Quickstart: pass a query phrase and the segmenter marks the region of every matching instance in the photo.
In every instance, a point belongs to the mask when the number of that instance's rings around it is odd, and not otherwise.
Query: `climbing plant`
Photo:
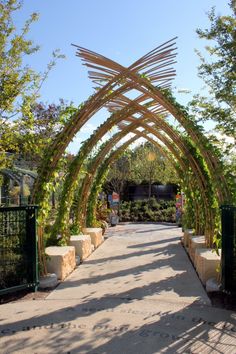
[[[84,202],[86,202],[86,198],[87,196],[83,194],[82,193],[81,198]],[[188,164],[186,168],[185,166],[185,174],[187,170],[188,172]],[[87,177],[84,178],[87,179]],[[88,183],[88,182],[89,181],[85,182]],[[95,159],[95,161],[96,161],[96,160]],[[91,172],[91,171],[90,170],[90,172]],[[90,174],[90,173],[89,172],[89,174]],[[81,190],[81,192],[82,192],[82,191]]]
[[[70,165],[66,176],[57,217],[54,227],[54,233],[66,234],[68,230],[70,208],[78,182],[78,175],[85,166],[85,161],[101,137],[106,134],[106,129],[122,122],[127,126],[127,132],[132,130],[132,124],[136,124],[141,128],[153,134],[165,144],[181,167],[189,171],[189,181],[183,179],[184,184],[188,182],[189,198],[192,202],[201,221],[203,220],[203,215],[206,220],[205,231],[211,245],[216,221],[215,209],[220,203],[231,200],[232,195],[223,172],[223,163],[215,148],[204,135],[201,129],[183,106],[179,105],[171,93],[166,87],[166,81],[175,74],[172,70],[167,71],[166,80],[161,79],[158,85],[153,84],[158,81],[160,76],[156,67],[163,49],[162,61],[165,56],[173,55],[173,44],[167,44],[152,51],[133,64],[129,68],[125,68],[118,64],[98,54],[83,48],[78,48],[78,56],[82,57],[86,65],[95,69],[89,75],[100,87],[78,110],[68,121],[65,127],[58,135],[45,156],[45,160],[41,167],[35,190],[34,200],[37,200],[42,206],[46,199],[59,161],[64,152],[66,147],[73,137],[83,125],[98,110],[106,104],[113,113],[109,121],[100,126],[94,133],[83,145],[75,158]],[[179,123],[181,127],[179,131],[168,123],[165,118],[167,114],[171,114]],[[134,101],[123,94],[134,88],[141,93]],[[203,212],[197,207],[197,198],[201,198]],[[102,155],[100,163],[105,157],[111,147]],[[154,67],[150,69],[150,60]],[[197,185],[196,193],[192,192]],[[207,193],[208,188],[212,196]],[[138,112],[140,119],[136,116]],[[85,194],[88,188],[86,185]]]

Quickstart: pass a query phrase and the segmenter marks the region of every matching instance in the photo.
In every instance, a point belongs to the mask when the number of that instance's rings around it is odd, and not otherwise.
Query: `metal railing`
[[[228,205],[223,205],[221,208],[222,232],[222,282],[223,290],[232,294],[236,294],[236,206]]]
[[[0,210],[0,295],[29,288],[36,290],[38,283],[38,268],[37,245],[36,222],[37,206],[21,206],[19,207],[1,207]]]
[[[16,197],[1,197],[0,202],[0,207],[19,206],[29,205],[29,202],[30,198],[28,197],[24,197],[20,195]]]

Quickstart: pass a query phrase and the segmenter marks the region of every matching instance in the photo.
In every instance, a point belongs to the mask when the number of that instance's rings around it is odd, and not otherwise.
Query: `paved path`
[[[209,300],[179,241],[181,230],[172,225],[153,224],[128,224],[109,229],[108,239],[53,292],[45,300],[21,301],[0,306],[0,353],[26,353],[37,354],[45,353],[136,354],[171,353],[236,353],[236,313],[211,307]]]

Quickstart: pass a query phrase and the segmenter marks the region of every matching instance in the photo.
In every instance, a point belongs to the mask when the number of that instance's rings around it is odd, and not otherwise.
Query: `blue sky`
[[[183,104],[188,101],[193,93],[199,92],[204,84],[197,78],[197,68],[199,60],[194,52],[194,48],[202,50],[205,44],[196,34],[196,28],[207,28],[209,23],[206,13],[211,7],[215,5],[217,14],[229,13],[228,0],[118,0],[114,1],[110,0],[25,0],[23,7],[15,16],[17,26],[20,27],[32,12],[38,12],[40,16],[39,21],[32,25],[29,36],[35,43],[40,45],[40,51],[27,59],[30,66],[39,71],[43,71],[50,60],[51,52],[55,49],[60,48],[61,52],[66,55],[66,60],[60,60],[41,89],[41,100],[49,103],[56,102],[61,98],[72,101],[77,105],[86,99],[89,95],[93,93],[92,84],[87,77],[87,71],[75,54],[75,48],[71,46],[72,42],[102,54],[127,66],[144,54],[160,44],[178,35],[177,43],[178,51],[176,68],[177,74],[173,84],[177,89],[186,88],[191,90],[191,94],[180,94],[175,90],[177,98]],[[91,129],[104,119],[104,113],[100,112],[85,129],[78,141],[87,137]],[[72,151],[76,150],[72,143]]]

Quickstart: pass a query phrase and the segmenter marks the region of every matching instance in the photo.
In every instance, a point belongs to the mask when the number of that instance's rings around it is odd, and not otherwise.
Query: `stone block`
[[[46,276],[42,277],[39,278],[39,289],[48,289],[56,287],[58,283],[57,275],[55,274],[47,274]]]
[[[216,278],[216,280],[219,276],[219,274],[217,270],[219,268],[221,260],[221,256],[216,254],[212,249],[207,249],[203,249],[198,251],[198,261],[196,266],[199,277],[204,285],[206,285],[207,280],[211,278]]]
[[[198,274],[202,270],[200,270],[202,266],[202,257],[200,257],[203,253],[208,251],[210,249],[206,247],[201,247],[203,248],[198,248],[195,250],[194,265]]]
[[[95,249],[101,244],[104,240],[102,229],[103,228],[84,228],[82,230],[84,234],[89,234],[91,238],[91,243],[94,245]]]
[[[73,271],[76,266],[75,251],[75,247],[71,246],[65,246],[61,247],[57,246],[50,246],[52,247],[47,247],[45,251],[47,256],[48,256],[47,263],[47,269],[49,273],[54,273],[56,274],[58,279],[63,280]]]
[[[90,235],[74,235],[70,237],[70,245],[75,247],[75,252],[77,256],[79,256],[81,261],[82,261],[88,257],[91,253],[91,239]]]
[[[195,235],[197,236],[191,236],[189,239],[189,254],[192,261],[194,262],[195,258],[195,255],[196,249],[200,248],[204,248],[206,247],[205,236],[199,236]]]
[[[191,229],[186,229],[185,231],[184,229],[183,241],[184,245],[186,248],[189,247],[189,239],[192,235],[193,237],[193,230]]]

